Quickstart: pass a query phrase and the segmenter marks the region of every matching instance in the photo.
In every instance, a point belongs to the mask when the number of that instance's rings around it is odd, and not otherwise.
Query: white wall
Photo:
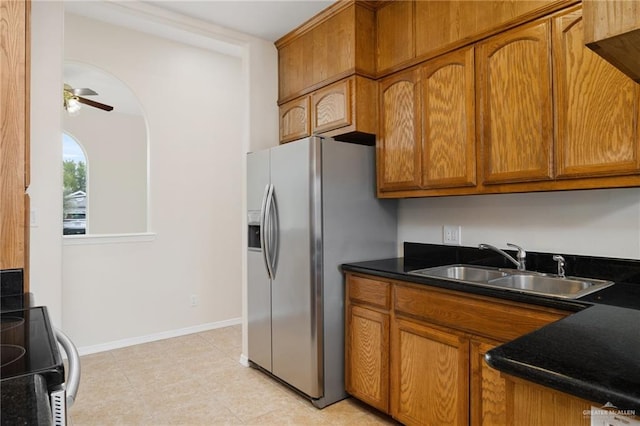
[[[148,122],[150,159],[151,231],[157,233],[156,241],[112,244],[67,245],[63,251],[63,275],[65,308],[63,312],[63,325],[78,346],[87,346],[194,326],[241,318],[241,174],[243,157],[242,142],[235,140],[245,121],[242,102],[241,59],[219,54],[67,13],[65,20],[65,58],[94,65],[112,74],[129,86],[140,101]],[[190,307],[191,294],[199,298],[198,307]],[[112,172],[119,175],[123,171],[114,166]]]
[[[483,242],[505,248],[508,241],[532,251],[640,259],[640,188],[599,190],[517,194],[505,194],[414,199],[400,201],[398,240],[399,244],[405,241],[442,244],[442,225],[462,225],[462,246],[475,246]]]
[[[46,305],[50,316],[54,324],[59,327],[62,321],[62,160],[62,144],[61,87],[63,63],[63,21],[64,11],[62,2],[37,2],[32,2],[31,23],[31,138],[30,143],[31,183],[28,191],[31,197],[32,220],[37,222],[30,228],[30,287],[37,305]]]
[[[142,19],[153,21],[149,28],[168,37],[173,31],[165,25],[178,23],[180,40],[196,39],[201,48],[81,18],[69,16],[66,36],[92,50],[85,56],[74,58],[99,66],[127,82],[141,102],[148,121],[150,143],[151,211],[150,230],[156,233],[155,240],[113,239],[102,245],[94,239],[85,244],[65,245],[62,260],[61,117],[50,112],[61,105],[63,15],[61,2],[33,2],[33,62],[32,104],[40,115],[33,122],[32,157],[33,207],[38,209],[38,218],[47,221],[47,233],[31,232],[33,290],[39,303],[47,304],[57,326],[61,326],[80,347],[90,351],[239,321],[242,313],[244,239],[243,212],[245,151],[277,144],[277,53],[272,43],[207,25],[172,13],[156,12],[152,6],[139,3],[95,3],[131,16],[137,29]],[[215,48],[233,42],[237,46],[228,50],[232,56],[216,53]],[[190,295],[198,294],[199,307],[190,308]],[[222,42],[213,40],[220,33]]]

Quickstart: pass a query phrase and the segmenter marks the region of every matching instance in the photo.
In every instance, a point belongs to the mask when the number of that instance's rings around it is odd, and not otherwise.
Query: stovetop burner
[[[4,368],[17,361],[21,359],[27,351],[21,346],[5,344],[0,344],[0,367]]]
[[[0,332],[3,332],[19,327],[24,324],[24,318],[8,315],[4,316],[4,314],[0,319]]]

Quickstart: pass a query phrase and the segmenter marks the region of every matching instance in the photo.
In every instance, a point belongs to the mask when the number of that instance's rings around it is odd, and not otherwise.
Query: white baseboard
[[[240,356],[239,363],[244,366],[247,367],[249,367],[250,366],[248,357],[244,354],[241,354]]]
[[[237,325],[242,323],[242,318],[235,318],[227,320],[184,328],[157,333],[149,335],[135,337],[89,346],[79,347],[78,350],[80,356],[112,350],[135,345],[145,343],[196,333],[230,326]]]

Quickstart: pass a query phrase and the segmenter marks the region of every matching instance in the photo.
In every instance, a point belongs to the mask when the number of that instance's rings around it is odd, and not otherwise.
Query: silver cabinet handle
[[[81,372],[81,367],[79,355],[77,349],[69,337],[59,329],[55,329],[55,334],[57,342],[61,345],[67,355],[69,368],[68,376],[65,381],[66,397],[66,403],[68,407],[72,406],[75,400],[79,388]]]

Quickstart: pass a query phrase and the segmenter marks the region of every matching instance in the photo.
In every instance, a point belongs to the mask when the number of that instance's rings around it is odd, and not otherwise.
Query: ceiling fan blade
[[[104,104],[85,98],[81,97],[77,97],[77,98],[80,103],[88,105],[97,108],[107,111],[111,111],[114,109],[112,106]]]
[[[87,88],[73,88],[69,90],[76,96],[98,95],[98,93],[91,89]]]

